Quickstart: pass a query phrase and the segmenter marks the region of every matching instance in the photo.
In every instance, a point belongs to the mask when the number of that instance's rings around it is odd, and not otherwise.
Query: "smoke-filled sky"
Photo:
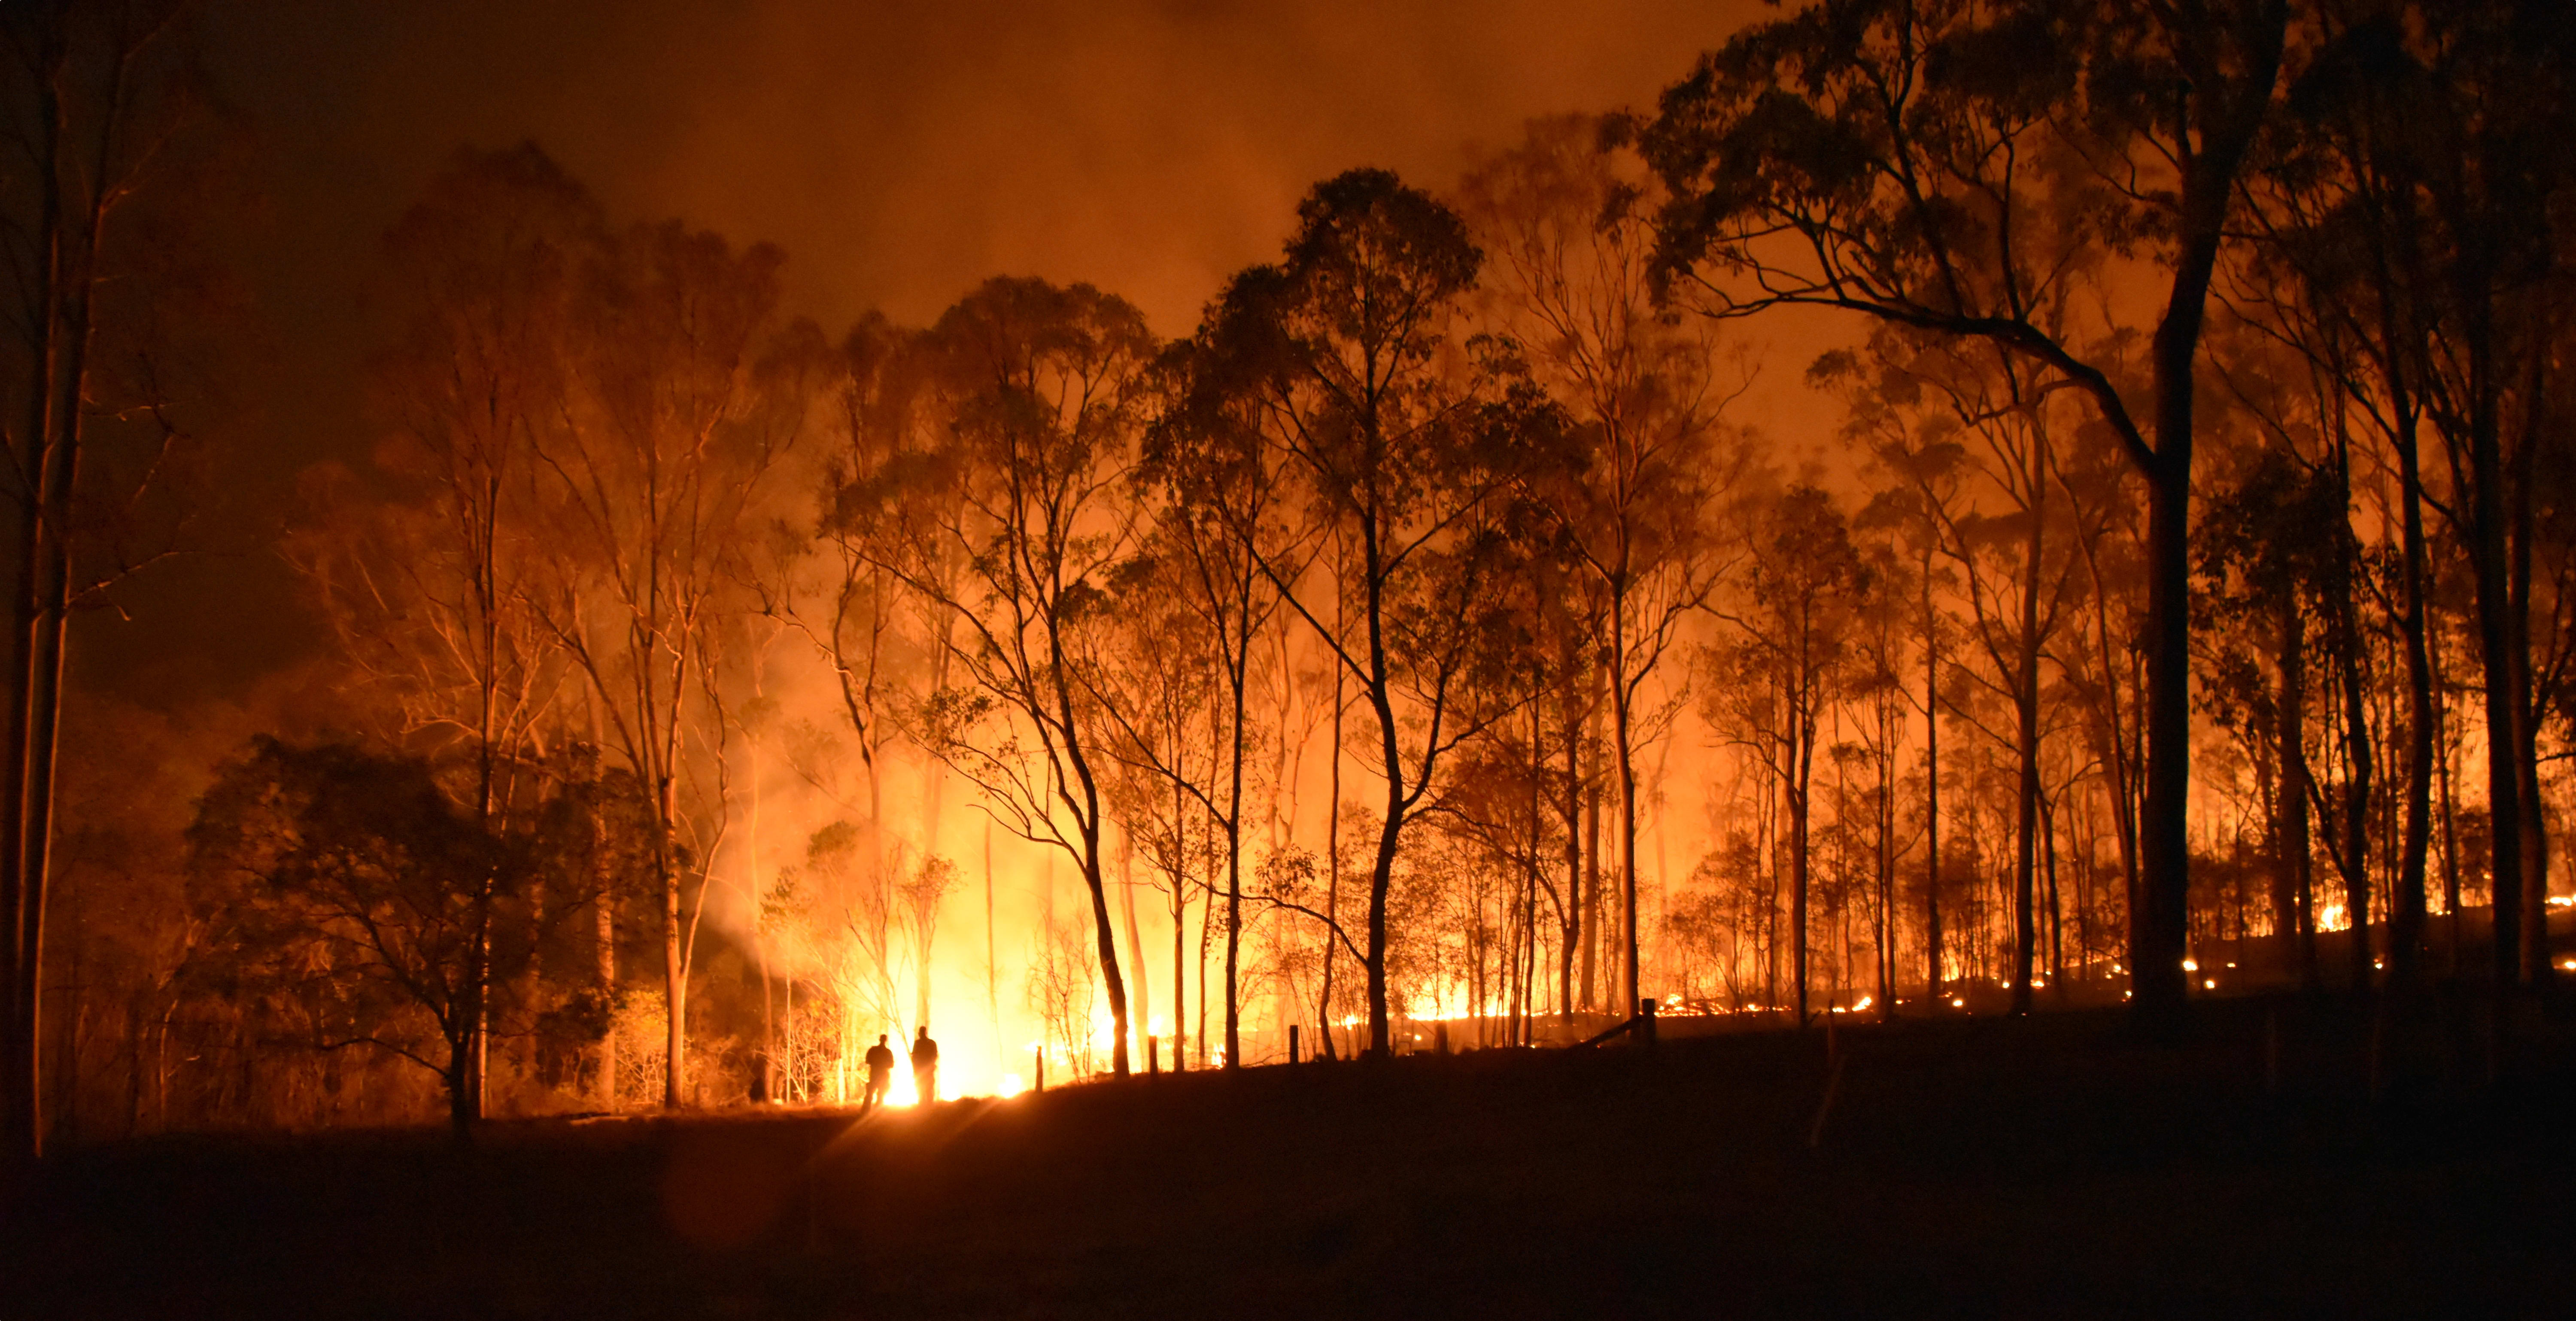
[[[233,256],[254,308],[222,423],[225,524],[273,524],[287,514],[292,475],[321,458],[363,456],[373,439],[361,405],[364,361],[378,335],[365,310],[382,234],[457,147],[534,140],[627,220],[668,217],[787,250],[790,306],[836,329],[870,308],[922,323],[983,277],[1006,273],[1095,282],[1140,304],[1161,334],[1182,335],[1227,273],[1275,254],[1308,185],[1356,164],[1386,165],[1431,188],[1447,188],[1476,144],[1504,144],[1534,115],[1644,104],[1757,8],[1747,0],[1664,0],[1250,3],[1233,0],[544,0],[211,0],[201,28],[213,81],[248,136],[249,193],[261,201]],[[128,594],[129,620],[102,619],[85,644],[93,678],[163,703],[237,694],[310,648],[259,526],[223,526],[205,538],[223,552],[163,571]]]

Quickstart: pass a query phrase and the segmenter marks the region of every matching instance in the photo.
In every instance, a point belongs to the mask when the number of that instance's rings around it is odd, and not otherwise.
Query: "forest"
[[[1532,119],[1439,180],[1357,167],[1323,178],[1175,336],[1108,287],[995,274],[922,323],[802,315],[785,250],[614,204],[536,143],[458,148],[375,244],[364,444],[302,468],[281,526],[224,532],[290,569],[320,647],[288,707],[191,717],[82,689],[80,641],[133,584],[212,544],[225,470],[190,420],[229,405],[206,353],[230,307],[201,217],[224,202],[225,121],[197,91],[187,4],[54,0],[4,10],[8,621],[0,820],[6,1129],[11,1153],[178,1130],[321,1128],[858,1100],[868,1045],[936,1034],[945,1095],[1002,1096],[1104,1076],[1577,1043],[1651,1008],[1669,1034],[2110,1007],[2152,1030],[2248,992],[2393,1000],[2470,986],[2503,1002],[2549,991],[2576,886],[2552,874],[2576,713],[2576,27],[2551,0],[1818,0],[1679,51],[1650,103]]]

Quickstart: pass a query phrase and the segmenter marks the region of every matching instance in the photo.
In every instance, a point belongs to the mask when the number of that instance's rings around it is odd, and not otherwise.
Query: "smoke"
[[[538,7],[495,0],[349,5],[330,0],[217,0],[195,33],[214,87],[252,140],[254,208],[207,219],[255,299],[232,392],[244,406],[221,427],[224,545],[261,545],[295,516],[296,477],[324,462],[364,471],[379,436],[362,403],[368,362],[392,330],[372,290],[382,274],[382,235],[460,146],[536,141],[622,220],[666,218],[786,249],[789,308],[836,332],[871,309],[919,325],[995,273],[1090,282],[1138,304],[1160,335],[1184,335],[1229,273],[1275,256],[1311,183],[1358,164],[1385,165],[1428,187],[1447,188],[1478,146],[1511,142],[1533,115],[1644,104],[1757,6],[1633,0],[1568,9],[1536,0],[1475,4],[1142,0],[839,4],[821,0],[570,0]],[[120,612],[90,622],[79,660],[90,691],[167,710],[269,708],[323,644],[284,565],[257,551],[166,565],[123,589]],[[987,984],[984,828],[969,785],[949,783],[937,840],[918,839],[924,765],[901,758],[890,769],[883,838],[959,868],[936,930],[932,1019],[953,1060],[1021,1064],[1038,1028],[1021,980],[1051,916],[1088,910],[1072,867],[996,831],[991,864],[998,987]],[[846,747],[827,770],[819,735],[799,766],[797,725],[833,729],[832,703],[809,667],[790,667],[748,761],[764,814],[756,833],[734,817],[709,916],[792,965],[805,954],[760,934],[759,896],[785,868],[806,867],[817,830],[865,815]],[[1139,1025],[1170,1015],[1169,915],[1138,867],[1134,936],[1116,897],[1123,961],[1141,944]],[[1303,770],[1311,808],[1325,776],[1315,756]]]
[[[1749,1],[1619,0],[1574,11],[1538,0],[1445,4],[1324,0],[1304,5],[1178,0],[975,0],[945,5],[817,0],[567,0],[540,6],[485,0],[348,5],[331,0],[217,0],[193,32],[216,94],[253,143],[247,188],[260,204],[206,219],[256,303],[239,335],[226,413],[213,424],[225,526],[203,532],[231,554],[171,564],[123,589],[123,615],[100,617],[78,657],[86,684],[168,705],[232,698],[318,646],[284,568],[252,549],[293,514],[295,474],[329,459],[361,468],[375,437],[361,405],[366,359],[388,336],[371,291],[385,231],[458,147],[536,141],[624,219],[670,218],[787,250],[790,309],[837,329],[871,309],[921,324],[988,275],[1094,282],[1142,307],[1160,335],[1184,335],[1227,274],[1273,256],[1308,185],[1354,165],[1377,164],[1446,188],[1476,143],[1507,143],[1533,115],[1647,104],[1703,50],[1760,10]]]

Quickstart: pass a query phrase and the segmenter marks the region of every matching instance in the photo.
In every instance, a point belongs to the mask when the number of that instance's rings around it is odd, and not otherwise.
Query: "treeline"
[[[1484,1044],[1533,1041],[1653,998],[1707,1013],[1898,1012],[1997,991],[2014,1011],[2085,994],[2166,1019],[2222,975],[2411,993],[2439,977],[2534,989],[2551,975],[2549,843],[2570,723],[2570,204],[2576,175],[2567,24],[2551,5],[1870,3],[1825,3],[1743,31],[1643,113],[1542,121],[1439,196],[1372,169],[1316,184],[1277,259],[1230,278],[1187,338],[1163,343],[1131,304],[1091,286],[996,278],[920,329],[871,318],[837,336],[781,313],[780,255],[669,224],[620,225],[536,149],[463,154],[387,239],[405,330],[374,371],[387,436],[371,470],[312,473],[309,520],[287,545],[338,641],[345,738],[258,741],[222,766],[170,868],[186,897],[73,930],[79,992],[54,1018],[63,1103],[129,1124],[322,1120],[407,1105],[434,1079],[461,1125],[486,1108],[840,1094],[871,1034],[929,1020],[941,917],[983,896],[986,1012],[1033,1023],[1065,1065],[1129,1072],[1152,1015],[1174,1063],[1246,1063],[1292,1023],[1328,1051],[1407,1049],[1425,1019]],[[1079,882],[1079,915],[994,944],[993,853],[958,848],[969,811]],[[1813,415],[1747,417],[1758,374],[1739,337],[1798,305],[1839,313],[1840,344],[1803,368]],[[1137,880],[1162,897],[1150,953],[1135,914]]]

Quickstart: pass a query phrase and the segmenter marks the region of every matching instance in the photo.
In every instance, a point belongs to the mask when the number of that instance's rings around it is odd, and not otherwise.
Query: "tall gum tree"
[[[665,1042],[663,1105],[679,1107],[685,1091],[688,979],[722,805],[706,810],[718,789],[699,735],[722,656],[715,635],[744,609],[742,566],[769,476],[799,426],[763,399],[797,359],[810,356],[776,323],[778,251],[764,246],[737,253],[722,238],[669,223],[633,226],[609,237],[586,265],[570,349],[572,383],[563,400],[564,424],[541,433],[536,450],[550,562],[531,590],[537,611],[596,702],[605,740],[649,794],[655,844],[653,867],[664,957]]]
[[[2262,234],[2302,289],[2295,304],[2308,313],[2299,341],[2382,432],[2399,466],[2406,605],[2401,623],[2409,674],[2408,799],[2394,914],[2403,931],[2391,951],[2401,983],[2415,976],[2424,863],[2430,845],[2438,651],[2425,617],[2431,566],[2423,509],[2430,507],[2463,546],[2474,591],[2473,634],[2482,671],[2496,979],[2500,985],[2544,984],[2552,974],[2546,943],[2547,842],[2539,782],[2541,688],[2535,681],[2533,553],[2546,532],[2547,450],[2564,429],[2553,413],[2551,365],[2564,352],[2568,253],[2561,221],[2576,173],[2569,70],[2576,57],[2563,7],[2525,0],[2474,3],[2321,5],[2317,52],[2294,89],[2295,133],[2274,162]],[[2444,482],[2428,482],[2418,432],[2429,425],[2444,462]]]
[[[0,749],[0,1177],[40,1155],[47,1127],[40,1086],[46,913],[53,868],[57,765],[71,618],[139,563],[101,514],[137,502],[179,434],[165,381],[177,375],[148,325],[174,298],[173,257],[199,232],[193,216],[155,217],[184,160],[194,161],[192,67],[173,29],[183,27],[183,0],[28,0],[0,9],[0,233],[0,497],[0,562],[10,571]],[[102,462],[131,440],[145,455],[135,465]],[[124,488],[100,500],[104,484]]]
[[[2133,1011],[2145,1022],[2172,1022],[2185,1004],[2190,708],[2189,529],[2195,376],[2206,305],[2244,167],[2275,107],[2291,10],[2287,0],[2098,0],[2069,6],[2029,0],[1827,0],[1740,33],[1663,94],[1656,117],[1636,125],[1645,151],[1673,196],[1660,215],[1663,266],[1678,293],[1719,317],[1793,304],[1837,308],[1939,334],[1983,338],[2086,393],[2128,453],[2149,494],[2149,706],[2139,894],[2129,916]],[[2085,229],[2124,252],[2155,298],[2147,408],[2136,409],[2102,364],[2043,328],[2053,243],[2032,249],[2027,234]]]
[[[1112,1072],[1129,1072],[1131,1006],[1119,959],[1102,849],[1109,817],[1097,668],[1115,631],[1109,618],[1111,578],[1134,551],[1141,511],[1132,484],[1147,376],[1158,348],[1136,308],[1089,285],[1059,287],[1034,279],[990,280],[944,314],[929,334],[934,409],[945,432],[927,449],[900,457],[840,502],[863,550],[931,610],[933,644],[947,654],[949,682],[930,696],[921,734],[935,757],[979,788],[985,811],[1007,831],[1072,859],[1089,895],[1097,966],[1113,1022]],[[908,518],[916,497],[927,494],[930,517]]]
[[[1141,479],[1159,489],[1164,561],[1189,588],[1183,596],[1215,650],[1222,692],[1223,785],[1190,786],[1185,776],[1169,775],[1175,786],[1197,799],[1222,834],[1225,906],[1223,1056],[1227,1069],[1239,1068],[1244,826],[1254,682],[1263,674],[1284,693],[1292,684],[1287,664],[1259,642],[1279,612],[1279,599],[1263,578],[1253,547],[1280,537],[1276,509],[1282,478],[1243,402],[1204,374],[1223,369],[1194,339],[1172,346],[1159,366],[1165,404],[1148,433]],[[1271,776],[1273,801],[1288,790],[1275,770]]]
[[[389,430],[375,465],[400,494],[393,504],[364,499],[353,481],[327,470],[308,475],[306,493],[323,516],[292,539],[286,550],[311,587],[356,681],[392,719],[385,733],[400,743],[465,750],[475,770],[467,805],[485,834],[497,837],[560,677],[551,638],[532,615],[526,585],[535,563],[536,441],[563,408],[567,320],[580,265],[606,232],[589,196],[532,146],[498,152],[461,154],[387,236],[387,248],[409,319],[402,340],[371,367],[376,405]],[[466,1119],[482,1117],[488,1037],[490,921],[496,877],[485,877],[478,895],[471,1073],[460,1090]]]
[[[1654,690],[1686,619],[1705,602],[1730,562],[1708,527],[1708,514],[1741,477],[1743,448],[1720,425],[1733,394],[1720,379],[1719,347],[1705,327],[1678,325],[1654,303],[1653,181],[1637,158],[1606,143],[1598,119],[1568,117],[1533,123],[1522,144],[1478,166],[1460,186],[1462,208],[1488,256],[1484,282],[1489,320],[1518,343],[1533,374],[1577,424],[1563,463],[1532,472],[1525,484],[1532,499],[1562,529],[1565,553],[1604,600],[1598,649],[1609,701],[1608,727],[1618,803],[1616,833],[1626,1008],[1633,1013],[1639,1000],[1638,865],[1638,749],[1664,732],[1676,703]]]
[[[1740,634],[1733,646],[1733,659],[1745,690],[1738,699],[1748,740],[1761,752],[1785,806],[1785,838],[1778,843],[1789,865],[1792,1010],[1801,1028],[1810,1021],[1813,769],[1823,723],[1846,699],[1860,607],[1873,587],[1869,568],[1851,538],[1848,521],[1826,492],[1803,481],[1782,491],[1758,509],[1740,605],[1729,616]]]
[[[1310,631],[1368,712],[1369,761],[1385,789],[1370,866],[1365,953],[1370,1052],[1389,1050],[1387,901],[1406,822],[1432,789],[1442,757],[1496,718],[1461,681],[1478,659],[1475,618],[1511,453],[1522,437],[1452,334],[1482,259],[1455,212],[1385,171],[1364,168],[1318,184],[1299,205],[1299,225],[1280,264],[1250,268],[1229,282],[1200,337],[1225,366],[1213,376],[1253,411],[1262,443],[1292,477],[1302,533],[1274,549],[1251,537],[1263,576]],[[1331,569],[1310,573],[1324,541],[1338,542]]]

